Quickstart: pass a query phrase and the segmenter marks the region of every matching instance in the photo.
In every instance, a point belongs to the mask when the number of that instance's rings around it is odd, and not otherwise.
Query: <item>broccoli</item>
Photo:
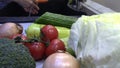
[[[36,66],[35,62],[31,55],[30,54],[29,50],[27,49],[28,48],[23,45],[24,44],[16,43],[15,44],[14,40],[9,39],[5,38],[1,38],[3,39],[0,39],[0,68],[35,68]]]

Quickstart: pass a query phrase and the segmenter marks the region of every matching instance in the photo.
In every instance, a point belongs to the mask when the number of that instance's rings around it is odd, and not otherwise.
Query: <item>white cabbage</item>
[[[72,26],[70,32],[70,37],[68,43],[68,44],[75,52],[78,60],[80,60],[81,68],[120,68],[120,13],[106,13],[104,14],[88,16],[83,16],[78,19]]]

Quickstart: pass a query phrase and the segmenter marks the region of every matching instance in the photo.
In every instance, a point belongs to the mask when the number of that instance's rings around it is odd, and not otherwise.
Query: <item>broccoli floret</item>
[[[5,39],[7,38],[3,39],[0,39],[0,68],[35,68],[36,66],[35,62],[31,55],[30,54],[29,50],[26,48],[28,47],[26,47],[22,44],[18,43],[14,43],[14,41],[9,39]]]
[[[15,41],[11,39],[5,38],[1,38],[0,40],[0,44],[12,43],[15,43]]]

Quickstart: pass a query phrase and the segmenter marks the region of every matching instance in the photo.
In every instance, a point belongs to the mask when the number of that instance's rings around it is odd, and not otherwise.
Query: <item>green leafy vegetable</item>
[[[1,38],[3,39],[0,39],[0,68],[35,68],[36,66],[35,62],[31,55],[30,55],[29,51],[24,45],[15,43],[14,42],[13,40],[5,38]]]

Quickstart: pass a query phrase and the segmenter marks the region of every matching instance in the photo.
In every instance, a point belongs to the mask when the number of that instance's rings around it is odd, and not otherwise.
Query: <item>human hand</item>
[[[39,8],[36,2],[34,1],[36,0],[12,0],[22,6],[26,12],[29,12],[33,14],[37,14],[39,9]]]

